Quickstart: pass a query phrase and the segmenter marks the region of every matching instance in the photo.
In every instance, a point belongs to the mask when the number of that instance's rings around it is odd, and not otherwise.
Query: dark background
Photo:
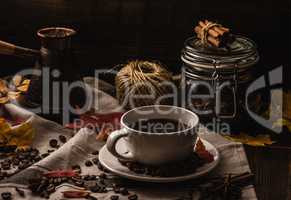
[[[287,44],[291,35],[289,30],[291,11],[290,1],[275,1],[269,0],[261,1],[245,0],[240,2],[231,0],[217,1],[190,0],[83,0],[8,0],[1,1],[0,24],[0,39],[6,41],[14,43],[21,46],[38,49],[40,45],[35,32],[40,28],[51,26],[64,26],[73,27],[79,32],[74,44],[80,71],[84,74],[91,74],[95,68],[109,68],[131,59],[138,58],[156,59],[161,61],[174,71],[179,72],[181,64],[179,56],[185,39],[193,35],[193,29],[198,21],[205,18],[215,20],[231,28],[232,32],[247,36],[254,40],[258,45],[261,57],[258,71],[266,72],[270,69],[284,64],[285,75],[289,73],[288,67],[291,47]],[[1,75],[7,75],[17,71],[24,67],[34,66],[34,60],[16,58],[9,56],[0,56]]]
[[[82,74],[92,75],[95,68],[110,68],[131,59],[140,58],[154,59],[162,61],[172,70],[178,73],[181,67],[180,54],[185,39],[193,35],[193,29],[199,20],[206,18],[217,21],[232,29],[232,32],[249,37],[257,43],[261,57],[261,61],[257,66],[260,73],[266,73],[271,69],[283,65],[286,86],[291,87],[290,53],[291,47],[290,42],[291,32],[289,27],[291,20],[291,0],[262,0],[258,1],[250,0],[239,1],[235,0],[218,0],[214,1],[198,0],[2,0],[0,4],[0,40],[11,42],[21,46],[37,49],[41,46],[35,33],[38,29],[49,26],[67,26],[76,29],[78,33],[74,44],[76,56],[79,63],[79,69]],[[286,199],[288,191],[291,187],[287,180],[291,178],[289,152],[276,150],[256,149],[255,153],[249,146],[248,151],[250,164],[256,175],[256,186],[258,197],[262,199]],[[32,67],[35,61],[31,59],[23,59],[0,55],[0,76],[12,74],[25,67]],[[258,159],[261,155],[262,159]]]

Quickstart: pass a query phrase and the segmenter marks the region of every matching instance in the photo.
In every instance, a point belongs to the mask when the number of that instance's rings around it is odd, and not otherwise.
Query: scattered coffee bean
[[[75,177],[71,177],[71,180],[75,182],[78,181],[82,181],[82,177],[77,176]]]
[[[105,193],[109,191],[105,188],[107,187],[100,187],[99,192],[100,193]]]
[[[88,159],[85,163],[85,165],[88,167],[90,167],[94,164],[89,160]]]
[[[89,181],[91,177],[90,175],[85,175],[83,178],[84,180]]]
[[[130,195],[128,196],[128,200],[137,200],[138,198],[139,197],[135,194]]]
[[[47,192],[49,193],[53,193],[55,190],[55,186],[53,184],[49,184],[47,188],[46,189]]]
[[[129,193],[127,189],[125,188],[120,188],[119,190],[122,195],[129,195]]]
[[[98,180],[98,185],[103,186],[105,185],[105,183],[104,179],[99,178],[101,179]]]
[[[98,162],[97,166],[99,170],[104,171],[104,168],[100,162]]]
[[[92,155],[98,155],[99,153],[99,151],[97,150],[93,152],[92,151]]]
[[[117,188],[113,188],[113,191],[118,194],[119,192],[120,194],[120,188],[116,187]]]
[[[140,163],[119,160],[120,163],[125,166],[130,170],[136,173],[137,174],[144,174],[146,175],[156,177],[154,176],[163,177],[180,176],[188,174],[195,172],[197,168],[205,164],[206,161],[202,160],[196,153],[193,153],[193,154],[183,161],[181,161],[173,163],[169,163],[158,167],[145,165]]]
[[[36,149],[32,149],[30,153],[31,158],[32,157],[35,157],[39,155],[39,151]]]
[[[100,191],[100,187],[97,185],[89,187],[89,190],[94,193],[96,193]]]
[[[40,156],[43,158],[44,158],[48,156],[49,154],[50,153],[45,153]]]
[[[117,195],[113,195],[109,198],[112,200],[118,200],[119,198],[119,196]]]
[[[36,162],[40,161],[42,159],[41,156],[40,157],[39,155],[35,157],[34,160]]]
[[[9,192],[5,192],[1,193],[1,196],[3,200],[11,200],[12,198],[12,194]]]
[[[48,182],[45,180],[41,180],[40,185],[39,183],[37,190],[35,191],[39,193],[42,192],[47,186]]]
[[[23,169],[27,168],[27,164],[23,163],[20,163],[18,167],[19,170],[23,170]]]
[[[1,169],[2,168],[4,170],[10,170],[10,166],[11,167],[9,163],[2,163]]]
[[[53,181],[54,185],[58,185],[59,183],[58,178],[54,178],[54,183]]]
[[[75,185],[79,187],[83,187],[84,183],[83,181],[77,181],[76,180]]]
[[[112,186],[114,188],[120,188],[120,185],[116,183],[113,183]]]
[[[97,157],[95,158],[93,158],[92,161],[96,166],[99,162],[99,158]]]
[[[58,141],[55,139],[51,139],[49,142],[50,146],[53,148],[57,148],[58,144]]]
[[[50,196],[48,192],[46,191],[44,191],[39,195],[43,198],[49,199],[49,195]]]
[[[105,179],[107,178],[107,175],[105,173],[101,173],[99,176],[100,178]]]
[[[65,143],[67,142],[67,140],[65,136],[63,135],[59,135],[59,138],[60,142]]]
[[[50,149],[47,151],[49,154],[51,153],[55,151],[56,150]]]
[[[95,197],[90,195],[86,197],[86,199],[91,200],[99,200]]]
[[[20,195],[19,196],[24,198],[25,196],[25,192],[17,187],[15,188],[16,192]]]

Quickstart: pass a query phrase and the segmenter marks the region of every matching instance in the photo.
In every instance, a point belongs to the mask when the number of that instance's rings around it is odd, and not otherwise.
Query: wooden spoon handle
[[[26,56],[33,57],[37,56],[41,53],[37,50],[30,49],[28,48],[20,47],[10,43],[5,42],[0,40],[0,54],[7,55],[11,55],[23,57],[28,57]]]

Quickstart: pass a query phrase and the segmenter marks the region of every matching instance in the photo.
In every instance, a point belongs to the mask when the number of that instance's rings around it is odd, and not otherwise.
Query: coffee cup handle
[[[128,136],[128,134],[127,130],[123,128],[123,129],[118,130],[111,133],[108,138],[106,144],[106,146],[109,152],[113,154],[116,157],[120,159],[128,161],[132,161],[134,160],[132,155],[131,152],[127,152],[129,153],[122,155],[116,151],[116,145],[119,139],[122,139],[120,138]]]

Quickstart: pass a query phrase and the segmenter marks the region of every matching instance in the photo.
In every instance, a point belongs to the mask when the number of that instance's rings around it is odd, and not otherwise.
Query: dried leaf
[[[214,160],[214,156],[208,151],[207,151],[205,146],[201,140],[200,138],[199,138],[196,143],[195,147],[195,151],[200,158],[204,160],[204,161],[209,163],[213,161]]]
[[[237,142],[238,142],[252,146],[263,146],[270,145],[274,143],[274,141],[272,141],[269,135],[262,135],[252,136],[248,135],[245,133],[241,133],[238,135],[224,135],[224,137],[232,141]]]
[[[8,93],[8,89],[7,85],[5,81],[0,79],[0,92],[6,94],[4,93]]]
[[[16,99],[20,96],[20,92],[9,91],[8,94],[8,98],[10,99],[14,99],[12,100]]]
[[[0,141],[2,145],[8,146],[12,146],[14,145],[18,147],[19,148],[25,148],[31,145],[35,134],[34,133],[34,129],[33,129],[31,124],[27,122],[28,123],[24,123],[13,129],[12,128],[9,124],[4,118],[0,118]]]
[[[106,141],[111,132],[113,132],[113,130],[111,128],[107,127],[103,127],[99,132],[96,137],[96,140],[99,141]]]
[[[20,85],[22,80],[22,76],[18,75],[15,75],[12,79],[12,81],[15,86],[19,86]]]
[[[291,91],[286,91],[288,92],[283,92],[283,117],[284,119],[288,119],[291,120]]]
[[[27,79],[23,81],[21,85],[17,87],[17,90],[21,92],[27,92],[29,88],[30,84],[30,80]]]
[[[0,100],[0,104],[4,104],[8,102],[9,101],[9,97],[7,96],[3,96],[5,97],[1,97]]]
[[[5,104],[9,102],[10,100],[14,100],[18,98],[22,92],[27,92],[30,85],[30,80],[26,79],[22,81],[22,77],[19,75],[15,75],[12,80],[13,84],[9,89],[6,82],[6,81],[0,79],[0,104]]]
[[[273,128],[286,126],[291,133],[291,121],[286,119],[278,119],[278,120],[274,122],[272,126]]]
[[[10,133],[12,129],[11,128],[11,127],[4,118],[0,118],[0,143],[2,144],[6,144],[8,139],[7,137]]]
[[[80,115],[80,120],[70,124],[67,124],[66,127],[68,128],[77,130],[81,128],[86,127],[94,128],[101,131],[102,132],[101,128],[102,129],[106,127],[111,127],[112,131],[120,128],[120,119],[123,114],[124,113],[118,112],[105,114],[101,114],[91,111],[87,112],[87,113]]]
[[[19,148],[24,148],[30,146],[31,146],[33,139],[35,135],[35,132],[32,126],[29,122],[21,124],[19,127],[18,127],[12,130],[9,136],[8,140],[8,144],[11,145],[15,145]]]
[[[195,151],[205,151],[206,150],[205,146],[199,137],[198,139],[195,146]]]

